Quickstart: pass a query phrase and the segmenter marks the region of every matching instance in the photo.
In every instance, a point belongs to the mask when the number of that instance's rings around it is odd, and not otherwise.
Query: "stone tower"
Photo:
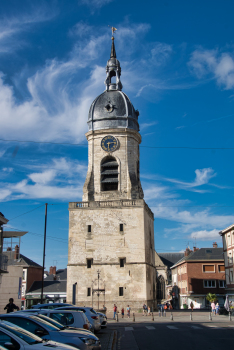
[[[143,302],[153,307],[155,300],[155,283],[154,217],[152,212],[144,201],[139,172],[139,145],[141,141],[138,120],[139,112],[135,110],[127,95],[122,92],[122,85],[120,80],[121,70],[120,64],[116,57],[114,38],[112,37],[111,55],[106,67],[106,90],[93,101],[90,108],[88,118],[88,126],[89,130],[86,135],[88,142],[88,168],[87,175],[83,190],[83,198],[82,202],[69,203],[69,244],[67,290],[67,302],[75,301],[79,305],[98,307],[98,298],[100,307],[105,303],[108,309],[112,308],[114,303],[119,307],[125,307],[129,304],[134,309],[142,308]],[[76,288],[72,287],[76,284]]]

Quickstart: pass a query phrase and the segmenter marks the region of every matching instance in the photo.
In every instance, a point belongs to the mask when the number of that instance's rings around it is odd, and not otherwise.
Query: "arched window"
[[[113,157],[107,157],[102,161],[101,166],[101,190],[104,191],[111,191],[118,190],[118,164],[115,158]]]
[[[163,276],[161,274],[157,279],[157,300],[160,300],[165,299],[165,281]]]

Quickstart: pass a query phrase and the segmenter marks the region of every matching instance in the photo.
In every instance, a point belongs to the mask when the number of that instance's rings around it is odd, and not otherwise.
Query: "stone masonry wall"
[[[89,150],[88,151],[88,170],[86,179],[83,190],[84,192],[83,197],[83,201],[93,200],[100,201],[98,200],[119,199],[134,199],[143,198],[143,192],[141,186],[138,172],[139,152],[139,145],[141,141],[141,138],[139,133],[133,130],[109,129],[111,130],[101,130],[93,132],[89,132],[86,134],[88,141]],[[115,157],[118,163],[119,169],[119,180],[118,191],[101,191],[101,161],[109,155]],[[101,139],[107,135],[112,135],[118,139],[119,145],[116,151],[108,153],[101,148]]]
[[[113,201],[112,206],[100,207],[85,207],[74,209],[74,203],[70,203],[69,236],[68,272],[67,283],[67,301],[72,303],[72,285],[77,282],[77,289],[76,300],[77,304],[87,306],[92,304],[92,295],[87,297],[87,288],[97,288],[96,283],[92,283],[97,277],[97,270],[100,270],[100,288],[103,289],[105,284],[105,304],[109,309],[115,302],[120,307],[127,305],[131,303],[132,308],[137,309],[141,308],[144,302],[153,307],[155,284],[154,250],[153,233],[153,218],[143,200],[137,200],[138,205],[113,207]],[[91,268],[87,268],[87,259],[93,259]],[[94,307],[97,307],[97,295],[93,294]],[[100,304],[102,307],[104,300],[104,295],[100,294]],[[120,258],[125,259],[124,267],[120,267]],[[123,287],[123,296],[119,296],[119,287]],[[123,232],[120,231],[120,223],[123,224]],[[91,233],[88,232],[88,225],[91,225]]]

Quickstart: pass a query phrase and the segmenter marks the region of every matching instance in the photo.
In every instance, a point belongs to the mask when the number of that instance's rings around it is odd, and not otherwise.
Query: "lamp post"
[[[44,239],[43,256],[43,264],[42,275],[42,279],[41,296],[41,304],[43,304],[43,297],[44,281],[44,277],[45,261],[45,256],[46,240],[46,236],[47,220],[47,209],[48,203],[45,203],[45,218],[44,235]]]

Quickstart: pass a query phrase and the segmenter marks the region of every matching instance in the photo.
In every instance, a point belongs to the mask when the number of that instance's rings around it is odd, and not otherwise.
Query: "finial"
[[[107,25],[111,28],[112,32],[112,38],[114,34],[114,33],[117,29],[118,28],[112,27],[109,25]]]

